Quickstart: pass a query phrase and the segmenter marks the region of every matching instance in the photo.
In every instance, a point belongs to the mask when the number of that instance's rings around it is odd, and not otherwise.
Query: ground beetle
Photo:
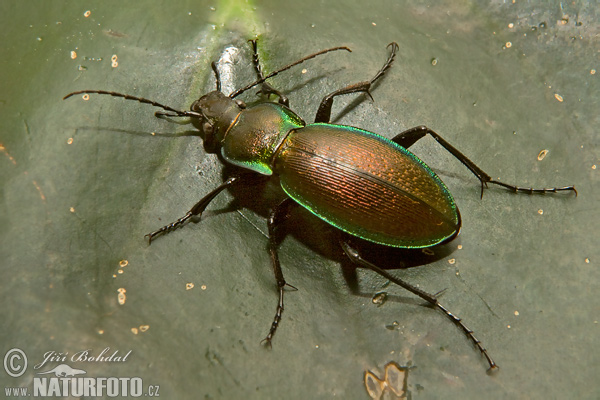
[[[397,42],[389,43],[390,54],[384,65],[371,80],[346,86],[325,96],[319,105],[314,123],[307,124],[289,108],[289,101],[283,94],[268,84],[266,80],[294,66],[319,55],[338,50],[351,50],[346,47],[335,47],[312,54],[265,76],[260,66],[256,40],[250,40],[253,50],[253,64],[258,80],[228,95],[222,94],[219,73],[215,62],[211,63],[216,79],[216,90],[201,97],[192,104],[189,111],[180,111],[148,99],[102,90],[83,90],[68,94],[64,99],[77,94],[106,94],[156,106],[168,112],[155,112],[158,117],[188,117],[202,125],[205,146],[219,151],[225,161],[266,176],[278,175],[283,189],[289,197],[272,210],[268,218],[269,251],[279,293],[279,298],[274,319],[264,342],[270,345],[281,319],[284,308],[284,287],[289,286],[283,276],[278,257],[278,226],[288,217],[292,206],[301,205],[326,222],[343,231],[340,241],[342,249],[353,263],[372,270],[425,300],[442,311],[461,329],[487,359],[491,371],[498,367],[481,343],[461,320],[438,302],[437,295],[432,295],[396,277],[365,259],[348,239],[353,236],[382,245],[400,248],[426,248],[453,240],[459,233],[461,226],[460,213],[450,192],[438,176],[407,148],[426,135],[430,135],[474,174],[481,182],[481,197],[488,183],[502,186],[515,192],[538,193],[569,191],[577,193],[574,186],[544,189],[523,188],[494,180],[438,134],[425,126],[419,126],[403,132],[391,139],[355,127],[331,124],[330,119],[333,100],[336,96],[362,92],[371,97],[370,88],[391,66],[398,50]],[[200,200],[185,216],[147,235],[150,242],[157,236],[178,228],[195,216],[199,217],[213,199],[225,189],[244,182],[240,176],[232,176]],[[249,107],[236,96],[259,84],[261,94],[278,96],[278,103],[267,102]]]

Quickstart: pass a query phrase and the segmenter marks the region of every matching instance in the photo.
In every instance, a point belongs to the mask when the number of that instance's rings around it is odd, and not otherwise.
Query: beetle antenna
[[[177,110],[173,108],[148,99],[129,95],[116,92],[99,90],[84,90],[80,91],[73,92],[63,97],[63,101],[74,95],[81,94],[100,94],[109,95],[115,97],[120,97],[129,100],[134,100],[145,104],[149,104],[153,106],[159,107],[167,111],[173,112],[174,114],[157,113],[157,115],[162,115],[180,117],[188,117],[203,118],[202,114],[192,111],[183,111]]]
[[[351,52],[350,48],[343,46],[326,49],[312,54],[311,54],[276,71],[271,73],[241,89],[237,90],[228,96],[233,99],[242,93],[264,82],[268,79],[299,64],[323,54],[334,51],[341,50],[345,50]]]
[[[211,64],[211,66],[215,75],[216,79],[216,90],[220,92],[221,92],[221,83],[219,71],[218,71],[216,63],[213,61]]]

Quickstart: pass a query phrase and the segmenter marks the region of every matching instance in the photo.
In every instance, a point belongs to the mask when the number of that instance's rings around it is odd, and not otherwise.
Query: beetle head
[[[203,96],[192,103],[190,109],[191,111],[202,115],[202,129],[205,135],[204,141],[209,147],[214,144],[219,144],[223,139],[228,129],[235,121],[240,113],[246,106],[244,102],[240,100],[235,100],[225,95],[220,90],[215,90]]]

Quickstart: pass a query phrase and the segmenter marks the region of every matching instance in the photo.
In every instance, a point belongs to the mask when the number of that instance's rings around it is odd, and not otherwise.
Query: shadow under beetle
[[[458,235],[461,227],[460,213],[450,192],[438,176],[422,161],[407,149],[424,136],[430,135],[474,174],[481,182],[481,197],[487,184],[499,185],[515,192],[538,193],[569,191],[577,193],[574,186],[538,189],[520,187],[494,180],[438,134],[424,125],[404,131],[391,139],[355,127],[331,124],[330,119],[333,101],[336,96],[361,92],[371,96],[370,88],[391,66],[398,50],[397,42],[389,43],[390,54],[383,66],[371,80],[348,85],[325,96],[318,107],[314,123],[308,125],[290,109],[287,97],[267,83],[267,79],[319,55],[338,50],[351,51],[346,47],[335,47],[312,54],[267,75],[263,74],[258,55],[256,40],[251,40],[254,67],[258,80],[228,95],[222,94],[219,72],[215,63],[211,63],[216,79],[216,89],[195,101],[188,111],[181,111],[148,99],[102,90],[83,90],[68,94],[65,99],[77,94],[104,94],[153,105],[169,112],[156,112],[155,116],[188,117],[201,123],[206,148],[220,149],[224,161],[264,175],[278,175],[283,189],[289,196],[271,211],[268,219],[269,251],[279,293],[279,298],[273,322],[263,342],[270,345],[281,319],[284,308],[284,287],[289,286],[284,278],[278,257],[278,228],[288,217],[293,206],[301,205],[326,222],[344,232],[339,245],[354,264],[370,269],[425,300],[445,313],[466,335],[486,358],[491,370],[498,368],[486,349],[462,320],[439,303],[437,296],[425,292],[366,260],[349,241],[350,235],[385,246],[404,248],[426,248],[451,241]],[[147,235],[150,243],[155,237],[178,228],[195,216],[200,216],[212,200],[225,189],[244,182],[240,176],[232,176],[200,200],[181,218]],[[278,96],[278,103],[269,102],[247,107],[243,101],[234,98],[259,84],[261,94]]]

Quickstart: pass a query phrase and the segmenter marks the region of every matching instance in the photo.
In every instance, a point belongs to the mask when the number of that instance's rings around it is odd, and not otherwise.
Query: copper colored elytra
[[[411,128],[390,139],[362,129],[330,123],[333,100],[338,96],[355,93],[363,93],[371,97],[370,88],[391,67],[398,50],[396,42],[389,43],[390,53],[382,68],[369,80],[352,84],[330,93],[323,98],[317,110],[314,123],[307,123],[290,109],[288,98],[265,81],[270,78],[299,64],[323,54],[341,50],[351,51],[346,47],[334,47],[314,53],[269,74],[264,75],[259,59],[256,40],[251,40],[256,81],[228,95],[221,93],[221,83],[216,63],[210,64],[216,76],[216,90],[201,97],[192,104],[189,111],[182,111],[145,98],[105,90],[81,90],[68,94],[65,99],[77,94],[102,94],[136,101],[158,107],[167,112],[155,112],[158,117],[187,117],[201,126],[205,148],[219,153],[226,162],[266,176],[277,175],[287,198],[271,211],[267,221],[269,237],[269,253],[279,293],[275,316],[264,342],[269,345],[280,323],[284,307],[284,288],[289,285],[285,281],[278,257],[278,248],[282,238],[282,225],[293,207],[300,205],[331,225],[340,229],[340,246],[353,263],[372,270],[423,299],[440,310],[457,325],[485,357],[491,370],[498,369],[487,350],[460,318],[440,304],[437,297],[393,275],[368,260],[354,243],[364,240],[388,247],[429,249],[434,246],[451,241],[458,235],[461,227],[460,213],[451,193],[435,172],[407,148],[428,134],[471,171],[480,180],[481,192],[489,184],[501,186],[515,192],[534,194],[555,193],[563,191],[577,192],[573,186],[538,189],[515,186],[493,179],[437,133],[426,126]],[[193,217],[199,217],[216,196],[224,190],[244,183],[247,175],[232,175],[200,200],[181,218],[147,235],[150,243],[156,237],[181,227]],[[278,103],[264,102],[249,107],[236,97],[259,84],[261,95],[278,97]]]

